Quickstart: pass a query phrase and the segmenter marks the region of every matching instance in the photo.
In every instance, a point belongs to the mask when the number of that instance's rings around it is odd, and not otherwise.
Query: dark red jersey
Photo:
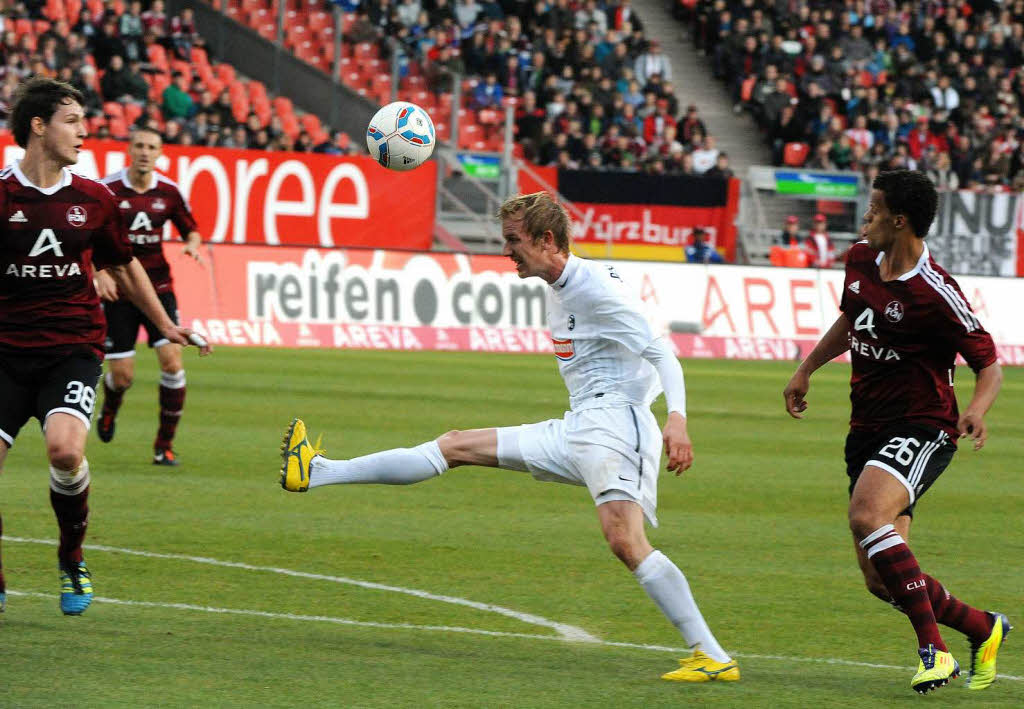
[[[99,182],[76,175],[65,169],[59,184],[44,190],[32,185],[16,163],[0,172],[0,349],[59,348],[86,344],[102,353],[106,327],[93,281],[94,270],[131,262],[132,253],[120,214],[110,190]]]
[[[172,220],[182,238],[198,228],[186,200],[174,182],[154,171],[151,176],[150,187],[144,192],[138,192],[130,185],[127,168],[106,177],[102,181],[114,194],[128,231],[128,237],[133,246],[133,252],[147,272],[157,293],[170,292],[173,286],[169,265],[163,253],[162,242],[165,222]]]
[[[848,253],[841,308],[849,323],[852,366],[851,387],[851,428],[876,431],[894,423],[919,423],[941,428],[956,441],[958,410],[953,384],[955,359],[958,352],[975,372],[997,360],[994,343],[973,312],[955,280],[931,259],[927,246],[915,267],[895,281],[883,281],[878,271],[882,253],[872,249],[863,241],[854,245]]]

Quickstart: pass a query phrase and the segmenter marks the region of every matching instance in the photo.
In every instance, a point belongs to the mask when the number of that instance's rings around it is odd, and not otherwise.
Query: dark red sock
[[[930,599],[935,617],[938,622],[961,632],[968,636],[970,640],[983,641],[990,635],[994,622],[993,618],[987,613],[967,605],[948,592],[939,581],[928,575],[924,574]]]
[[[51,490],[50,495],[51,504],[55,513],[60,531],[60,542],[58,550],[58,559],[62,562],[82,562],[82,551],[81,546],[86,533],[89,509],[87,503],[89,488],[88,486],[81,492],[74,495],[64,495]]]
[[[938,628],[926,580],[913,554],[902,538],[891,525],[886,525],[873,533],[860,542],[889,592],[893,600],[908,616],[917,634],[919,647],[925,648],[930,644],[940,651],[947,651]]]
[[[122,403],[123,397],[126,390],[115,390],[109,387],[106,376],[102,377],[104,392],[103,413],[107,414],[116,415]]]
[[[186,390],[185,386],[178,388],[171,388],[161,385],[159,389],[160,423],[156,439],[154,443],[154,448],[162,450],[171,448],[176,429],[181,417],[185,400]]]

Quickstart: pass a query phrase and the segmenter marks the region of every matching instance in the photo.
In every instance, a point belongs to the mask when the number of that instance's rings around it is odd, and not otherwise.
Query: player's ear
[[[46,122],[39,116],[34,116],[30,122],[30,127],[33,134],[40,136],[45,132]]]

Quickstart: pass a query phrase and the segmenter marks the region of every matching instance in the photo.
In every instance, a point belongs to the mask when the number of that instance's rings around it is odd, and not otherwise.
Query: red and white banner
[[[176,182],[189,201],[204,240],[215,243],[320,246],[362,246],[372,248],[427,249],[431,247],[435,213],[436,165],[432,160],[410,172],[389,171],[369,158],[174,146],[168,144],[156,168]],[[122,169],[128,163],[125,142],[87,140],[72,171],[96,179]],[[24,154],[9,136],[0,136],[4,166]]]
[[[181,255],[180,245],[164,245],[172,264],[183,323],[205,333],[215,344],[411,350],[440,350],[555,353],[545,321],[546,284],[538,278],[520,280],[505,257],[402,252],[378,250],[208,245],[206,268]],[[669,333],[681,357],[793,360],[806,354],[837,317],[843,277],[842,271],[694,265],[615,261],[614,266],[625,281],[637,289],[656,325]],[[1024,279],[961,276],[958,280],[986,328],[994,335],[1003,363],[1024,365],[1024,320],[1017,315],[1018,303],[1024,300]]]

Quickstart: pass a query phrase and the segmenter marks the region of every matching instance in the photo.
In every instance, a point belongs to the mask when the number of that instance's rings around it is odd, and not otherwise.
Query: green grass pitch
[[[45,456],[35,424],[25,427],[0,479],[4,565],[11,594],[0,622],[0,707],[573,707],[596,706],[836,707],[905,706],[925,701],[943,706],[1024,707],[1024,644],[1011,635],[999,658],[1003,680],[976,696],[958,681],[923,700],[908,687],[916,661],[914,633],[906,619],[864,591],[845,523],[846,481],[841,457],[848,407],[847,366],[831,364],[813,378],[808,418],[796,423],[784,413],[781,394],[794,363],[684,361],[697,465],[680,479],[662,474],[655,544],[682,567],[714,632],[741,663],[741,682],[689,686],[659,681],[679,655],[647,646],[682,647],[681,639],[602,542],[591,501],[583,488],[535,482],[526,474],[466,467],[411,487],[341,486],[288,495],[277,484],[279,437],[292,416],[302,416],[335,458],[419,443],[452,428],[509,425],[561,416],[567,399],[552,358],[539,356],[222,349],[206,360],[188,356],[188,401],[177,447],[183,466],[159,469],[148,462],[156,423],[156,363],[149,351],[140,350],[138,381],[126,399],[113,444],[88,441],[93,483],[87,552],[98,599],[80,619],[60,615]],[[989,416],[990,442],[980,454],[963,444],[952,465],[920,504],[910,541],[923,566],[968,603],[1005,612],[1024,625],[1024,549],[1022,459],[1024,435],[1024,370],[1008,369],[1001,397]],[[583,629],[602,643],[567,642],[549,625],[479,606],[440,601],[438,595],[492,605]],[[945,635],[963,666],[970,660],[964,639],[950,630]],[[958,386],[961,403],[969,397],[973,378],[961,368]]]

